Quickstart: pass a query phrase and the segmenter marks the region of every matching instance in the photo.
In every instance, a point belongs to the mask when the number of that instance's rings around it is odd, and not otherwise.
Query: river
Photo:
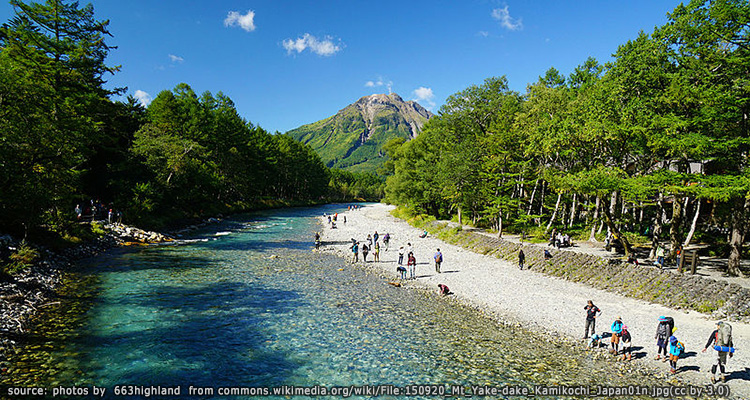
[[[48,398],[55,392],[74,396],[105,389],[105,398],[122,398],[115,391],[141,398],[226,398],[218,389],[321,385],[326,388],[371,385],[395,385],[384,389],[387,398],[397,398],[395,390],[409,390],[428,398],[462,385],[469,394],[472,384],[501,388],[532,388],[537,385],[614,385],[655,383],[654,379],[638,375],[622,376],[611,362],[594,361],[590,355],[541,340],[519,328],[500,325],[479,312],[428,292],[394,287],[380,277],[332,255],[313,252],[312,234],[321,228],[315,216],[343,210],[341,206],[330,206],[278,210],[242,215],[201,229],[179,244],[119,249],[79,264],[68,276],[69,284],[56,307],[50,307],[26,343],[12,359],[11,368],[2,376],[5,396],[9,387],[40,387]],[[180,396],[158,396],[158,390],[179,389]],[[288,398],[288,391],[276,397]]]

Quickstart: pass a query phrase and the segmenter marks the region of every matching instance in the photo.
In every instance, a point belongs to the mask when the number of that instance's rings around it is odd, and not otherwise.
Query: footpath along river
[[[245,395],[267,393],[276,398],[289,398],[291,387],[322,385],[307,394],[330,394],[334,387],[345,387],[335,396],[370,397],[377,389],[382,398],[401,398],[409,392],[413,398],[437,398],[462,385],[465,394],[472,394],[472,385],[488,390],[535,390],[562,385],[582,386],[596,392],[596,386],[667,386],[662,380],[642,374],[621,375],[611,361],[595,361],[590,354],[541,340],[517,327],[500,325],[482,313],[428,291],[390,286],[386,279],[333,255],[313,252],[313,233],[322,228],[315,216],[340,211],[346,207],[331,205],[322,207],[279,210],[245,215],[204,228],[183,243],[118,250],[79,264],[69,276],[70,284],[59,305],[49,308],[27,342],[10,361],[2,375],[2,398],[18,398],[36,388],[42,394],[31,398],[76,398],[104,394],[103,398],[230,398],[234,387],[245,391]],[[550,391],[536,398],[572,398],[575,394]],[[359,395],[343,391],[362,385],[374,385]],[[285,389],[274,396],[273,387]]]

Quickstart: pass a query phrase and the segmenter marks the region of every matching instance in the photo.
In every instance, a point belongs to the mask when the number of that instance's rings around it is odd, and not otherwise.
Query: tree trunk
[[[630,244],[626,237],[623,236],[620,231],[614,223],[613,219],[609,208],[604,208],[605,221],[612,234],[617,238],[619,238],[624,248],[626,257],[629,258],[632,253],[631,245]]]
[[[596,237],[596,226],[599,219],[600,206],[601,202],[601,198],[598,194],[596,197],[595,208],[593,219],[590,236],[589,241],[592,242],[597,242]]]
[[[683,243],[683,246],[688,246],[696,229],[697,223],[700,213],[701,207],[701,203],[700,199],[696,199],[695,213],[692,221],[691,226],[686,238]]]
[[[498,217],[498,238],[502,238],[503,230],[503,222],[502,211],[500,211]]]
[[[459,225],[462,225],[462,212],[461,207],[458,207],[458,221]]]
[[[747,217],[750,210],[750,198],[743,199],[736,199],[733,207],[732,216],[732,230],[730,240],[730,254],[728,259],[727,274],[731,276],[742,276],[742,272],[740,269],[740,265],[742,253],[742,247],[746,233],[747,221]]]
[[[570,218],[568,226],[571,229],[573,225],[575,220],[577,208],[577,193],[574,193],[572,203],[571,209]]]
[[[662,232],[663,219],[662,217],[664,213],[663,197],[663,193],[660,192],[657,201],[657,211],[655,216],[654,221],[652,232],[652,242],[651,249],[648,259],[655,259],[656,255],[656,250],[659,244],[660,236]]]
[[[673,203],[672,201],[673,206],[672,211],[672,217],[670,225],[670,238],[671,248],[669,254],[670,258],[682,242],[681,237],[682,232],[683,208],[682,198],[675,197]]]
[[[562,194],[562,192],[559,192],[556,203],[555,209],[545,230],[545,234],[549,231],[557,215],[559,208],[561,200]]]
[[[533,189],[531,195],[528,208],[527,215],[531,215],[532,211],[532,209],[536,193],[539,181],[539,179],[536,180],[536,181]]]
[[[543,209],[544,205],[545,195],[546,182],[542,182],[541,190],[540,203],[538,215],[542,216],[544,211]],[[537,223],[540,228],[542,224],[541,217],[537,219]]]
[[[614,190],[611,196],[609,212],[608,216],[612,221],[613,224],[616,219],[617,215],[617,206],[619,198],[619,190]]]

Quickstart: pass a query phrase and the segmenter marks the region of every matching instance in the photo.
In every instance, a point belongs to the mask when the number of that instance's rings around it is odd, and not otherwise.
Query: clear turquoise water
[[[586,355],[537,340],[520,330],[500,326],[477,312],[428,292],[393,287],[381,278],[349,265],[338,257],[312,252],[312,233],[322,228],[313,216],[341,210],[334,206],[259,213],[210,226],[193,235],[194,242],[179,245],[155,246],[118,251],[87,261],[75,274],[71,293],[37,330],[28,346],[15,357],[10,375],[4,376],[4,384],[48,387],[69,386],[112,388],[119,384],[180,386],[184,398],[189,385],[203,387],[306,385],[432,384],[453,385],[618,384],[644,382],[642,376],[619,377],[608,363],[594,362]]]

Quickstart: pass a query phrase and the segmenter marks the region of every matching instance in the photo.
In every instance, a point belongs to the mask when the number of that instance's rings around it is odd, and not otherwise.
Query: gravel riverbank
[[[497,258],[476,253],[431,237],[419,238],[421,231],[390,215],[393,207],[381,204],[371,204],[339,215],[337,229],[326,228],[322,233],[323,251],[330,251],[351,259],[350,238],[365,241],[368,235],[377,231],[381,237],[388,232],[392,238],[389,251],[381,251],[380,263],[372,263],[372,253],[368,258],[368,266],[378,268],[396,280],[396,263],[398,256],[397,248],[410,242],[417,260],[417,280],[405,282],[405,287],[418,286],[436,290],[439,283],[447,285],[457,299],[476,306],[504,321],[517,321],[531,329],[546,334],[561,335],[563,340],[580,342],[582,352],[586,301],[590,299],[603,311],[597,322],[596,333],[609,332],[609,327],[616,317],[621,316],[633,336],[634,354],[638,363],[672,383],[681,382],[702,386],[709,383],[709,372],[715,356],[713,351],[701,352],[717,321],[707,315],[694,311],[676,310],[546,275],[532,270],[519,270],[518,265]],[[743,349],[750,338],[750,324],[732,321],[734,342],[739,351],[728,363],[728,383],[733,398],[750,399],[750,354]],[[675,334],[686,346],[687,356],[679,360],[677,376],[670,376],[668,366],[653,359],[656,353],[654,336],[660,314],[674,317],[677,330]],[[444,259],[440,274],[436,273],[432,259],[437,248],[441,249]]]

